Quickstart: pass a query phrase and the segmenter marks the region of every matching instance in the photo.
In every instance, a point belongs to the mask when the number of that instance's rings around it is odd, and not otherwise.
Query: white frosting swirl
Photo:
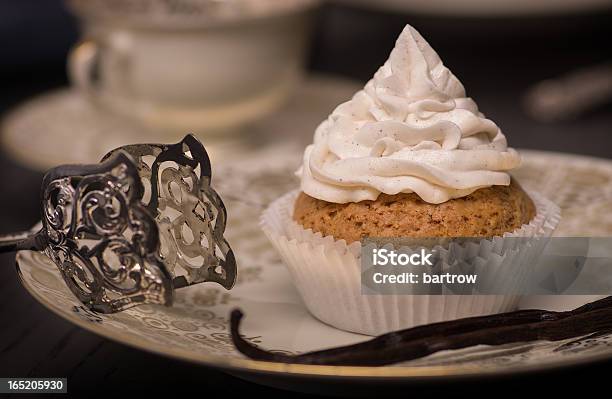
[[[356,93],[351,100],[338,106],[328,118],[316,130],[313,144],[306,148],[302,167],[297,173],[301,178],[301,188],[307,195],[330,202],[342,203],[376,199],[380,193],[392,194],[414,192],[427,202],[436,204],[467,195],[480,188],[495,185],[510,185],[510,176],[506,171],[520,165],[520,157],[516,151],[507,147],[506,138],[494,122],[484,117],[473,100],[466,96],[463,85],[443,64],[437,54],[414,28],[407,25],[398,39],[390,57],[363,89]]]

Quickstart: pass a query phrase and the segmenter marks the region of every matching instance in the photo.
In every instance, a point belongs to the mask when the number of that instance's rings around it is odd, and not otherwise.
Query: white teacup
[[[307,42],[310,12],[316,0],[226,0],[222,2],[211,0],[123,0],[117,1],[95,0],[70,0],[69,5],[83,21],[85,39],[74,48],[69,59],[69,71],[72,82],[97,104],[112,111],[138,120],[149,126],[175,132],[195,131],[205,133],[233,128],[259,118],[274,109],[285,100],[301,77],[304,52]]]

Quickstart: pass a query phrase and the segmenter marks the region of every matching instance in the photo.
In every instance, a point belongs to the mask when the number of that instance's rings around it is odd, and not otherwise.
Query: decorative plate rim
[[[136,339],[127,336],[119,337],[105,331],[101,331],[84,321],[72,319],[48,304],[24,279],[17,258],[16,267],[19,278],[26,290],[42,305],[63,319],[99,336],[147,352],[176,359],[236,372],[242,372],[311,377],[321,377],[364,378],[373,380],[384,379],[402,380],[407,379],[424,379],[433,380],[455,378],[465,378],[481,376],[499,376],[536,371],[546,371],[602,361],[612,358],[612,353],[603,353],[590,355],[583,358],[553,361],[546,363],[514,366],[510,368],[493,368],[464,365],[416,366],[335,366],[292,364],[251,360],[246,358],[242,359],[230,359],[223,356],[211,354],[205,356],[199,355],[195,356],[192,352],[178,348],[173,348],[172,352],[163,349],[162,345],[146,345]]]
[[[551,151],[518,147],[519,148],[514,147],[521,155],[528,153],[532,157],[540,155],[547,157],[564,158],[571,158],[575,162],[588,162],[597,163],[600,165],[604,165],[612,167],[612,158],[609,159],[592,155],[584,154],[576,154],[559,151]]]

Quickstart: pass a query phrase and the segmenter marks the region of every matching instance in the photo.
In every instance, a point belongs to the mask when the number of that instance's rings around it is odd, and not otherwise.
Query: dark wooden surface
[[[503,128],[513,146],[578,153],[612,158],[612,110],[609,103],[576,120],[552,124],[541,124],[529,119],[521,110],[520,97],[531,83],[583,66],[612,59],[612,47],[608,44],[612,33],[609,14],[537,19],[458,20],[376,13],[339,7],[327,7],[320,13],[313,44],[310,69],[366,80],[384,60],[403,24],[410,22],[421,30],[448,65],[460,78],[484,111]],[[272,397],[287,397],[286,392],[249,383],[219,371],[142,352],[104,339],[75,327],[49,312],[28,295],[21,286],[16,275],[13,255],[0,255],[0,377],[68,377],[70,392],[79,398],[102,392],[181,392],[204,397],[214,397],[222,393],[268,395]],[[49,13],[56,21],[27,14],[32,23],[45,28],[37,31],[30,23],[16,24],[13,15],[19,7],[15,5],[11,15],[0,12],[0,26],[6,29],[9,16],[14,26],[12,33],[1,30],[0,45],[3,53],[12,59],[0,58],[0,113],[4,113],[17,103],[45,90],[66,84],[63,61],[68,46],[76,39],[74,23],[61,12]],[[518,391],[538,387],[549,392],[553,389],[565,392],[575,392],[585,386],[604,389],[608,380],[599,377],[610,371],[610,362],[555,372],[492,380],[415,387],[410,393],[417,395],[460,393],[474,394],[500,391]],[[0,234],[27,228],[38,220],[38,192],[41,174],[17,165],[5,154],[0,154]],[[58,33],[45,39],[46,30]],[[10,39],[25,38],[21,43]]]

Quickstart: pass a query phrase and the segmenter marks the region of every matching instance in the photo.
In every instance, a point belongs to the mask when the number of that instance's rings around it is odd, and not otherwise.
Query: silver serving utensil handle
[[[42,232],[38,226],[36,229],[22,232],[2,235],[0,235],[0,253],[5,253],[14,252],[22,250],[43,250],[46,246],[46,240]]]
[[[52,169],[44,175],[41,193],[42,228],[38,231],[6,236],[0,239],[0,251],[41,250],[55,263],[71,291],[89,309],[104,313],[117,312],[142,303],[172,305],[175,289],[203,282],[215,282],[230,290],[236,280],[236,263],[232,250],[223,236],[227,214],[221,198],[211,187],[211,167],[209,158],[202,144],[192,134],[173,145],[155,144],[128,145],[110,152],[99,165],[66,165]]]

